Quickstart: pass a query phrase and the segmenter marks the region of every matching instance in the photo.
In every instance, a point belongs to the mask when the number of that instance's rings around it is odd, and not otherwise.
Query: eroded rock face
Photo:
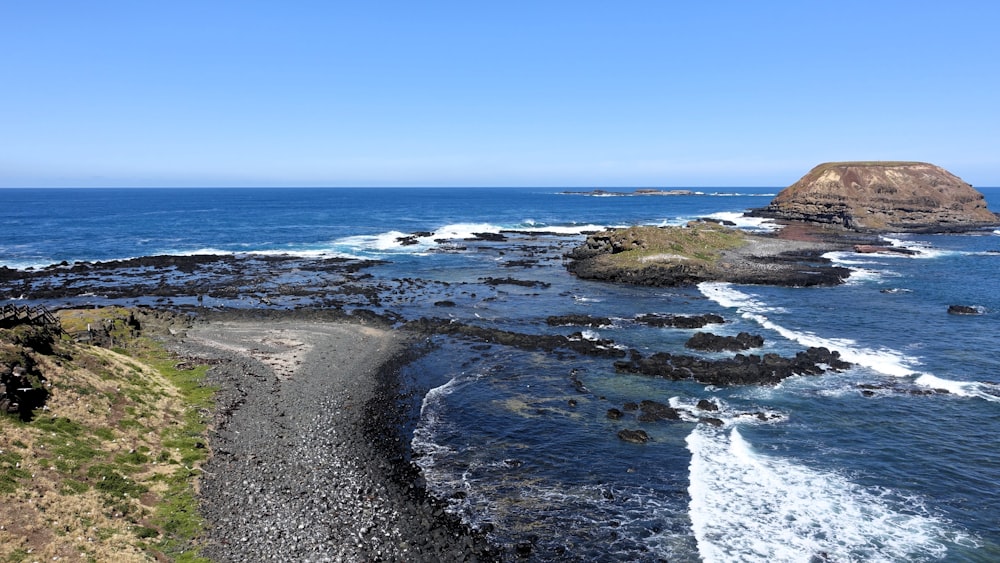
[[[756,215],[785,219],[834,224],[858,231],[903,231],[944,232],[969,230],[1000,223],[1000,218],[988,209],[983,195],[958,177],[935,165],[918,162],[840,162],[821,164],[777,195],[767,207],[755,211]]]

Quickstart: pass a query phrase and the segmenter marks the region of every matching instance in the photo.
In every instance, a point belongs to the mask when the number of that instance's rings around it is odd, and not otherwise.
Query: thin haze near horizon
[[[1000,186],[1000,119],[996,88],[1000,71],[1000,5],[990,1],[686,2],[256,2],[39,2],[0,1],[0,187],[111,186],[555,186],[638,187],[787,186],[820,162],[846,160],[919,160],[941,165],[976,186]]]

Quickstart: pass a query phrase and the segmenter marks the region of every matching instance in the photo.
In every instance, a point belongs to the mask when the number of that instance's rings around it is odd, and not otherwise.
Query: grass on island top
[[[639,226],[605,232],[600,235],[609,235],[616,247],[621,249],[612,254],[600,255],[598,259],[617,268],[642,268],[661,262],[680,262],[706,265],[716,262],[721,256],[723,251],[740,247],[748,243],[745,233],[711,222],[692,222],[683,227],[661,227]]]
[[[58,313],[65,334],[54,336],[51,354],[25,350],[16,331],[42,330],[28,325],[0,331],[0,363],[27,362],[43,377],[48,396],[45,409],[36,409],[32,420],[24,422],[15,415],[0,415],[0,561],[207,561],[198,556],[197,541],[203,527],[195,496],[200,464],[206,460],[205,436],[214,390],[202,384],[207,365],[182,370],[160,344],[127,326],[128,309],[111,308]],[[86,330],[87,325],[107,327],[115,345],[108,349],[74,341],[67,335]]]

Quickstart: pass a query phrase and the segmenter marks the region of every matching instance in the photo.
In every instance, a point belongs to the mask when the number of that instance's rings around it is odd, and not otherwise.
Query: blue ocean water
[[[763,352],[791,354],[816,344],[837,350],[855,366],[845,372],[789,379],[776,387],[716,387],[617,374],[609,360],[491,346],[439,337],[433,350],[406,369],[405,375],[421,392],[420,417],[412,427],[414,455],[432,489],[473,525],[492,527],[495,541],[513,544],[531,541],[536,560],[690,561],[1000,561],[1000,352],[995,344],[1000,336],[1000,231],[954,235],[892,235],[888,241],[918,251],[915,256],[835,254],[830,257],[855,271],[847,284],[826,289],[707,284],[689,288],[645,288],[581,281],[566,273],[561,256],[540,252],[538,262],[522,270],[511,270],[505,253],[462,250],[461,241],[475,232],[537,231],[568,246],[583,239],[582,232],[606,226],[680,224],[703,215],[729,219],[750,230],[768,227],[741,214],[767,204],[778,188],[708,189],[694,195],[622,197],[565,194],[559,189],[287,189],[0,189],[0,265],[17,268],[163,254],[290,254],[309,259],[340,255],[385,260],[367,271],[379,279],[420,278],[480,288],[454,294],[455,306],[444,311],[428,302],[396,300],[385,305],[406,317],[437,316],[528,333],[575,333],[580,327],[549,327],[546,316],[576,313],[612,318],[613,324],[584,331],[583,338],[606,338],[643,352],[692,353],[682,347],[693,331],[645,326],[631,321],[643,313],[721,314],[727,323],[706,328],[718,334],[757,333],[765,337]],[[634,419],[608,420],[606,409],[647,399],[668,403],[689,414],[680,422],[640,423]],[[550,284],[482,289],[481,277],[510,275]],[[718,404],[721,428],[697,423],[696,403],[703,398]],[[643,446],[621,442],[615,434],[623,428],[644,428],[653,439]],[[976,305],[984,315],[947,315],[949,304]],[[985,188],[991,210],[1000,211],[1000,189]],[[32,295],[0,295],[0,304],[32,302]],[[416,244],[402,245],[397,238],[414,232]],[[455,251],[435,252],[453,241]]]

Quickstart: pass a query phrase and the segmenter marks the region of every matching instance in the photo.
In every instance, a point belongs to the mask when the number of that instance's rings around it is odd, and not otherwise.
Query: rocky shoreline
[[[203,554],[217,561],[500,561],[501,551],[488,543],[483,533],[470,529],[445,511],[441,503],[427,494],[415,469],[409,464],[399,432],[401,412],[397,369],[411,358],[413,341],[405,332],[354,322],[316,319],[291,312],[258,316],[253,312],[212,314],[175,338],[170,348],[190,362],[212,363],[209,383],[218,387],[216,411],[208,443],[212,451],[199,486],[203,512],[210,524]]]

